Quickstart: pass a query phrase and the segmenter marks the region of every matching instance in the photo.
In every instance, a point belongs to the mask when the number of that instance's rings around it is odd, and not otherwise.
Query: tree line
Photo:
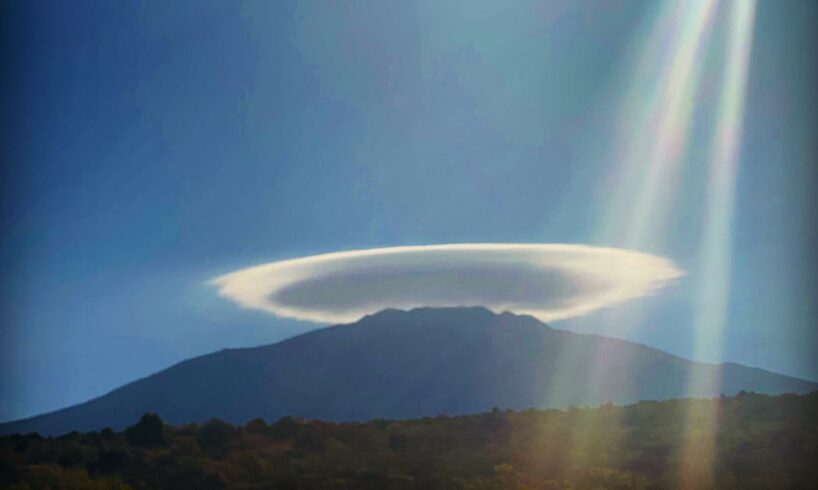
[[[467,416],[441,416],[407,420],[373,420],[357,423],[335,423],[286,417],[271,423],[257,418],[237,427],[217,419],[177,426],[166,425],[157,414],[147,414],[123,431],[104,430],[45,438],[37,434],[19,434],[0,437],[0,488],[19,489],[176,489],[514,489],[522,490],[706,488],[733,489],[773,488],[777,489],[818,488],[818,394],[770,396],[743,392],[734,397],[700,400],[646,401],[627,406],[516,411],[498,410]],[[714,451],[699,451],[697,447],[713,447]]]

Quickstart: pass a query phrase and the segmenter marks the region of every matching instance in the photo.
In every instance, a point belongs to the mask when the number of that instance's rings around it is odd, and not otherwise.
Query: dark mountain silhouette
[[[691,376],[717,376],[720,381],[718,389],[691,393],[695,396],[733,394],[743,390],[762,393],[807,392],[818,388],[815,383],[732,363],[715,365],[692,362],[643,345],[599,336],[572,333],[551,328],[533,318],[509,313],[497,314],[483,308],[420,308],[409,311],[385,310],[350,324],[320,329],[271,345],[253,348],[229,349],[187,360],[158,373],[126,385],[94,400],[46,414],[0,425],[0,433],[37,431],[42,434],[126,427],[146,412],[155,412],[171,424],[219,418],[238,424],[259,416],[272,421],[286,415],[337,421],[363,420],[373,418],[409,418],[429,415],[475,413],[496,407],[518,409],[598,404],[604,402],[624,403],[648,399],[665,399],[687,396],[686,387]]]

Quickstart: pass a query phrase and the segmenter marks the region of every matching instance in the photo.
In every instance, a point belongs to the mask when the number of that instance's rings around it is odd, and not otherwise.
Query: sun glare
[[[652,19],[651,28],[636,38],[636,46],[639,51],[616,123],[617,140],[613,149],[613,173],[605,184],[611,197],[602,213],[602,224],[598,238],[601,242],[638,250],[649,250],[660,246],[665,235],[663,226],[667,219],[674,197],[675,179],[680,173],[679,165],[686,146],[693,105],[700,79],[707,37],[714,11],[714,0],[694,2],[665,2]]]
[[[755,0],[729,3],[729,9],[726,56],[715,125],[715,133],[709,159],[709,172],[707,186],[706,214],[700,244],[697,290],[699,294],[694,312],[694,359],[715,361],[721,357],[730,286],[731,236],[736,178],[739,162],[739,149],[755,11]],[[716,454],[715,432],[718,426],[718,403],[702,404],[699,409],[692,409],[687,418],[683,467],[683,486],[714,485],[712,464]],[[711,393],[718,390],[720,380],[703,374],[692,376],[688,383],[688,393],[694,396],[699,393]]]
[[[705,212],[694,276],[698,293],[695,299],[693,334],[695,360],[720,360],[730,286],[731,232],[735,183],[739,162],[738,155],[755,11],[755,0],[728,2],[703,0],[692,2],[664,2],[645,26],[635,37],[635,65],[619,110],[613,154],[612,172],[605,184],[610,193],[597,238],[598,242],[645,251],[661,250],[672,225],[676,189],[684,171],[685,153],[691,148],[689,129],[703,74],[705,58],[710,51],[722,48],[716,43],[725,40],[718,105],[711,125],[714,129],[708,159]],[[679,480],[682,488],[696,488],[713,484],[714,435],[718,424],[716,403],[703,402],[687,413],[683,424],[684,450],[679,456]],[[638,308],[619,315],[613,312],[603,333],[625,337],[643,323],[644,316]],[[686,383],[689,396],[712,396],[718,393],[719,381],[715,375],[696,371]],[[597,367],[585,382],[587,393],[603,393],[603,373]],[[556,392],[564,388],[562,380],[574,379],[569,372],[554,379],[552,390]],[[595,352],[597,366],[603,366],[608,352]],[[573,440],[573,447],[582,447],[585,441]],[[717,30],[726,32],[725,36],[714,36]],[[563,352],[566,359],[576,354]]]

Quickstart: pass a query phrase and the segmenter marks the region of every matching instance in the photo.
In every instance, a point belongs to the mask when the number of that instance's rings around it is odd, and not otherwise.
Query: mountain
[[[717,390],[692,392],[694,396],[730,395],[742,390],[763,393],[806,392],[818,389],[815,383],[732,363],[716,365],[692,362],[643,345],[600,336],[580,334],[553,329],[531,317],[508,313],[496,314],[482,307],[466,308],[420,308],[409,311],[385,310],[352,323],[317,330],[271,345],[253,348],[229,349],[187,360],[153,375],[128,384],[98,398],[54,412],[0,425],[0,433],[31,432],[58,434],[74,430],[120,429],[136,421],[144,412],[154,412],[174,424],[218,418],[239,424],[256,417],[272,420],[288,415],[336,421],[349,421],[376,418],[410,418],[430,415],[475,413],[495,407],[516,409],[594,405],[604,402],[625,403],[648,399],[665,399],[687,396],[686,385],[690,377],[716,376],[720,381]]]

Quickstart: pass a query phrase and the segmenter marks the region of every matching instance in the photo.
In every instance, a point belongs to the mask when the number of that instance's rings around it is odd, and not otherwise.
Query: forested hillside
[[[285,417],[271,424],[259,419],[237,427],[218,420],[181,426],[166,426],[157,415],[149,414],[123,432],[71,433],[54,439],[33,434],[0,437],[3,488],[20,489],[228,489],[438,489],[637,489],[711,486],[722,489],[779,488],[816,488],[818,481],[818,392],[807,395],[769,396],[749,393],[709,400],[677,400],[562,410],[494,411],[475,415],[404,420],[374,420],[363,423],[331,423]],[[715,420],[715,453],[708,452],[708,422]],[[688,417],[695,417],[693,432],[686,431]]]

